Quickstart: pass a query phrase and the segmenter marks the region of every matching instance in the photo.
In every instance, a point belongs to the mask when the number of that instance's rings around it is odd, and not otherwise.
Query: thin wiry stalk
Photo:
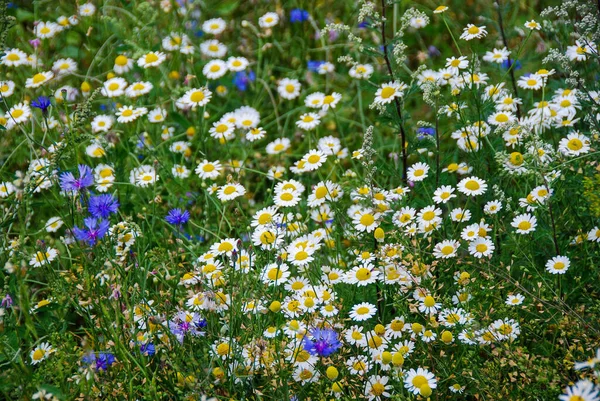
[[[407,162],[408,156],[407,151],[406,134],[403,125],[403,118],[399,99],[395,98],[394,100],[396,112],[400,121],[400,131],[402,154],[402,179],[405,184],[407,180]],[[386,63],[387,69],[392,81],[395,81],[394,75],[388,53],[385,32],[386,10],[385,0],[381,0],[382,11],[381,34],[384,58]]]

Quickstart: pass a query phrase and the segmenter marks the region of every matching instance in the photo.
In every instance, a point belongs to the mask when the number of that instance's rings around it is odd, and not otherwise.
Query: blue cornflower
[[[91,215],[96,218],[108,218],[111,213],[116,213],[119,207],[119,203],[117,199],[111,194],[104,194],[97,196],[90,197],[88,209]]]
[[[369,27],[369,22],[368,20],[364,20],[358,24],[358,28],[363,29]]]
[[[432,58],[437,57],[441,55],[441,52],[435,46],[431,45],[428,48],[428,55]]]
[[[417,130],[417,137],[420,141],[428,136],[435,136],[436,132],[434,128],[428,127],[419,127]]]
[[[41,110],[43,114],[47,114],[48,110],[48,109],[51,105],[50,99],[48,97],[44,96],[39,96],[37,99],[31,102],[31,106],[37,108]]]
[[[247,71],[240,71],[235,74],[232,83],[241,91],[246,91],[250,83],[255,81],[256,76],[253,71],[245,72]]]
[[[303,340],[303,348],[311,354],[323,357],[327,357],[337,351],[342,345],[338,338],[338,335],[336,331],[332,329],[323,329],[315,328],[309,332],[307,336]]]
[[[59,179],[62,190],[67,191],[79,191],[88,187],[92,185],[94,181],[92,172],[91,168],[85,165],[78,165],[79,174],[79,178],[76,179],[72,172],[67,172],[60,175]]]
[[[171,209],[165,219],[168,223],[173,225],[180,226],[188,222],[190,217],[190,213],[186,210],[185,211],[178,208],[174,209]]]
[[[522,68],[521,64],[519,60],[515,60],[517,61],[507,59],[502,62],[501,67],[504,69],[509,69],[513,62],[515,65],[513,69],[515,70],[519,70]]]
[[[113,354],[108,352],[99,352],[96,356],[96,352],[89,352],[82,357],[82,362],[86,365],[90,365],[95,364],[96,369],[106,371],[108,367],[112,365],[115,361],[115,358]]]
[[[95,245],[96,241],[104,236],[107,232],[109,227],[109,223],[107,220],[99,219],[93,217],[89,217],[84,219],[85,228],[80,228],[76,226],[73,228],[73,232],[77,240],[87,242],[91,246]]]
[[[115,358],[113,354],[112,353],[104,352],[100,352],[99,351],[98,356],[96,359],[96,368],[99,370],[105,370],[115,362]]]
[[[307,66],[310,71],[314,72],[318,72],[320,66],[326,62],[324,61],[320,61],[312,60],[307,62]]]
[[[154,344],[150,343],[146,343],[148,344],[143,344],[140,346],[140,350],[143,354],[147,354],[149,356],[153,356],[156,352],[156,350]]]
[[[301,9],[297,8],[290,10],[290,22],[294,23],[297,22],[303,22],[309,19],[309,15],[308,11]]]

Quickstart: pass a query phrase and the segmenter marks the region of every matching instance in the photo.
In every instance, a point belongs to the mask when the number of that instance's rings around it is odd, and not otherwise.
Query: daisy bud
[[[402,366],[404,362],[404,358],[402,354],[399,352],[397,352],[393,354],[392,358],[392,362],[394,366],[398,367]]]
[[[444,343],[448,344],[452,342],[453,340],[453,334],[449,331],[446,330],[442,332],[441,338]]]
[[[331,380],[335,380],[339,376],[339,372],[338,371],[335,367],[331,366],[327,368],[326,373],[327,377]]]
[[[382,362],[387,365],[388,364],[393,361],[393,357],[392,353],[388,351],[384,351],[381,356],[382,358]]]
[[[277,313],[281,308],[281,303],[278,301],[274,301],[270,304],[269,309],[270,311],[274,313]]]
[[[379,242],[383,241],[385,238],[385,233],[383,229],[379,227],[376,230],[375,228],[374,235],[375,239]]]
[[[427,384],[424,384],[419,390],[421,396],[426,397],[427,397],[431,396],[432,392],[432,391],[431,387]]]

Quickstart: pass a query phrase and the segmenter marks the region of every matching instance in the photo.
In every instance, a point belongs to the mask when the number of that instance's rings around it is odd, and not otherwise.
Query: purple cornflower
[[[104,370],[104,371],[115,362],[115,358],[113,354],[112,353],[104,352],[99,352],[98,356],[96,360],[96,368],[99,370]]]
[[[92,185],[94,181],[92,172],[91,168],[85,165],[78,165],[79,174],[79,178],[76,179],[73,174],[74,173],[68,172],[62,173],[59,178],[61,187],[63,191],[80,191]]]
[[[85,228],[80,228],[76,226],[73,228],[73,232],[77,240],[87,242],[91,246],[95,245],[96,241],[104,236],[107,232],[109,227],[109,223],[107,220],[99,219],[93,217],[89,217],[84,219]]]
[[[13,302],[13,300],[11,296],[7,293],[3,299],[2,298],[1,305],[2,307],[9,308],[12,306]]]
[[[190,213],[186,210],[184,211],[178,208],[174,209],[171,209],[165,219],[169,224],[175,225],[180,227],[184,224],[187,223],[190,217]]]
[[[89,201],[88,209],[91,215],[95,218],[108,218],[111,213],[116,213],[119,207],[119,203],[117,199],[111,194],[103,194],[98,196],[92,196]]]
[[[431,45],[428,48],[428,54],[430,58],[438,57],[442,54],[441,53],[435,46]]]
[[[434,137],[436,132],[435,128],[427,127],[419,127],[417,130],[417,138],[420,140],[424,139],[428,136]]]
[[[48,97],[44,96],[39,96],[37,99],[31,102],[31,106],[40,109],[44,115],[46,115],[48,111],[48,109],[51,105],[50,99]]]
[[[148,355],[149,356],[153,356],[156,352],[156,350],[154,344],[150,343],[146,343],[148,344],[142,344],[140,347],[140,351],[144,354]]]
[[[82,362],[87,365],[95,364],[95,368],[98,370],[102,370],[106,371],[108,367],[109,367],[115,362],[115,358],[113,354],[108,352],[99,352],[97,356],[95,352],[90,352],[82,357]]]
[[[238,90],[242,91],[246,91],[251,82],[254,82],[256,77],[255,73],[252,71],[247,72],[245,71],[240,71],[235,74],[232,82],[236,86]]]
[[[513,69],[515,70],[519,70],[522,68],[521,63],[519,60],[515,60],[517,61],[507,59],[502,62],[501,67],[504,69],[509,69],[514,62],[515,65]]]
[[[303,348],[311,354],[323,357],[327,357],[337,351],[342,345],[338,338],[338,335],[336,331],[332,329],[323,329],[315,328],[309,332],[307,336],[303,340]]]
[[[206,333],[200,329],[206,328],[206,322],[197,312],[188,313],[184,311],[181,311],[176,314],[174,319],[168,321],[168,326],[171,332],[177,339],[182,344],[187,333],[193,336],[201,336]]]
[[[303,22],[309,19],[309,15],[308,11],[301,9],[297,8],[290,10],[290,22],[294,23],[297,22]]]
[[[320,66],[325,63],[325,61],[311,60],[307,62],[307,64],[308,70],[314,72],[318,72]]]

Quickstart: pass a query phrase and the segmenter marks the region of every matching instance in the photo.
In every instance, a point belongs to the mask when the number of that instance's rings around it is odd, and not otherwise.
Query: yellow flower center
[[[368,213],[366,214],[365,214],[360,218],[360,222],[362,225],[367,227],[373,224],[375,220],[374,216],[372,214]]]
[[[147,64],[152,63],[158,61],[159,58],[158,57],[155,53],[150,53],[145,56],[145,63]]]
[[[384,87],[381,92],[381,96],[383,99],[387,99],[394,95],[396,91],[395,88],[391,87]]]
[[[522,221],[518,224],[518,228],[521,230],[527,230],[531,228],[531,223],[527,221]]]
[[[33,83],[37,84],[45,81],[46,79],[45,75],[40,73],[38,73],[33,76]]]
[[[356,277],[359,281],[363,281],[367,280],[371,277],[371,273],[369,269],[365,268],[359,268],[356,273]]]

